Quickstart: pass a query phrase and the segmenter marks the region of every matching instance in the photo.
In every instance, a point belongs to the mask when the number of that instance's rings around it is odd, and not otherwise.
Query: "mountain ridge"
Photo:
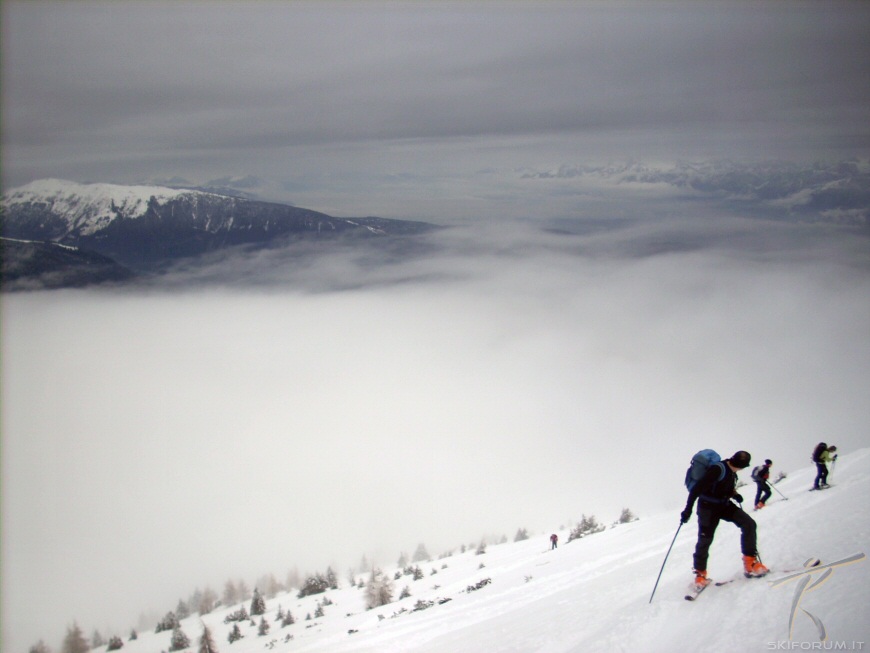
[[[309,209],[198,190],[145,185],[133,186],[101,183],[85,184],[55,179],[43,179],[10,190],[4,194],[0,211],[0,233],[7,238],[23,241],[56,243],[108,257],[124,267],[137,271],[156,271],[181,258],[192,258],[207,253],[240,245],[267,247],[303,238],[408,236],[427,232],[438,227],[429,223],[371,217],[339,218]]]

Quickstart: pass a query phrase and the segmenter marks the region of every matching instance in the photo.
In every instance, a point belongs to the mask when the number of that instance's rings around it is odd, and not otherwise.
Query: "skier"
[[[756,467],[753,471],[752,478],[756,482],[757,490],[755,500],[755,509],[758,510],[764,507],[772,492],[768,482],[770,474],[770,468],[773,462],[769,459],[766,459],[763,466]]]
[[[833,445],[829,446],[822,442],[816,446],[811,459],[816,463],[817,473],[812,490],[826,489],[829,486],[827,482],[828,472],[827,463],[836,461],[837,457],[837,447]]]
[[[550,536],[551,546],[551,550],[557,548],[558,539],[558,535],[554,533]]]
[[[762,576],[770,570],[759,561],[757,550],[756,522],[736,504],[732,503],[732,499],[742,504],[744,498],[736,492],[737,471],[748,467],[752,457],[745,451],[737,451],[732,457],[710,466],[703,477],[690,491],[686,506],[681,515],[681,521],[684,525],[690,520],[695,501],[699,500],[697,512],[699,524],[698,535],[694,556],[695,587],[700,590],[711,582],[707,575],[707,559],[717,526],[721,520],[733,523],[741,529],[741,547],[744,565],[744,573],[748,576]]]

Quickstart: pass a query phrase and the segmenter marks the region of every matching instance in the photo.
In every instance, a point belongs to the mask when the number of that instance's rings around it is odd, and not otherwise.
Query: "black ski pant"
[[[756,523],[750,516],[735,504],[730,501],[720,504],[716,504],[700,500],[697,512],[699,523],[698,538],[693,561],[695,570],[706,570],[710,544],[712,544],[717,527],[722,520],[733,523],[741,529],[741,549],[744,556],[757,556],[757,546]]]
[[[755,499],[755,505],[758,505],[759,502],[765,503],[770,497],[772,493],[770,487],[766,481],[762,480],[763,481],[756,481],[757,487],[757,491]]]
[[[814,489],[818,489],[820,486],[820,484],[827,484],[828,470],[826,464],[822,462],[818,462],[820,463],[816,463],[817,469],[817,475],[814,482]]]

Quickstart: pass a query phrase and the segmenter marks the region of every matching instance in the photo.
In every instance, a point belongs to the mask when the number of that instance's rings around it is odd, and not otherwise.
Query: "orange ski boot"
[[[743,555],[744,569],[744,575],[747,577],[758,577],[766,575],[770,570],[755,556],[749,556]]]

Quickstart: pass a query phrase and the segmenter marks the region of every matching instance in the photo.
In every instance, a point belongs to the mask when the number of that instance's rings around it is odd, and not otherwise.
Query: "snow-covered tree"
[[[179,621],[176,615],[173,611],[169,611],[157,625],[155,631],[157,633],[175,629],[179,625]]]
[[[206,589],[201,593],[199,602],[197,606],[198,613],[201,615],[209,614],[215,607],[218,600],[217,594],[210,587],[206,587]]]
[[[188,637],[181,628],[181,625],[176,625],[172,632],[169,651],[180,651],[190,647],[190,641]]]
[[[295,623],[295,619],[292,614],[290,610],[287,610],[283,617],[281,624],[282,628],[291,625]]]
[[[393,585],[391,579],[378,568],[373,568],[368,583],[365,588],[366,606],[370,609],[388,604],[392,601],[393,593]]]
[[[210,630],[207,626],[203,625],[203,631],[199,641],[198,653],[218,653],[218,650],[214,642],[212,634]]]
[[[331,566],[327,568],[326,575],[326,581],[328,585],[329,589],[338,589],[339,585],[338,578]]]
[[[515,536],[514,541],[517,542],[529,539],[528,531],[524,528],[519,528]]]
[[[179,621],[187,618],[190,614],[190,609],[187,602],[181,599],[179,599],[175,612],[176,615]]]
[[[117,636],[112,636],[109,640],[107,646],[107,651],[114,651],[119,649],[123,647],[123,642],[121,638]]]
[[[240,601],[238,590],[233,580],[227,580],[224,587],[222,601],[224,605],[228,607]]]
[[[266,608],[265,601],[257,589],[255,587],[250,606],[250,612],[251,616],[257,616],[265,614]]]
[[[234,623],[233,627],[228,635],[228,640],[231,645],[233,643],[239,639],[244,638],[239,628],[238,623]]]
[[[264,617],[261,617],[260,623],[258,627],[258,636],[263,636],[267,635],[270,629],[270,625],[266,621]]]
[[[77,623],[74,622],[73,626],[67,628],[67,632],[62,643],[61,649],[61,653],[85,653],[90,650],[89,644]]]
[[[420,543],[417,548],[413,556],[412,561],[415,562],[427,561],[431,559],[429,554],[424,544]]]

